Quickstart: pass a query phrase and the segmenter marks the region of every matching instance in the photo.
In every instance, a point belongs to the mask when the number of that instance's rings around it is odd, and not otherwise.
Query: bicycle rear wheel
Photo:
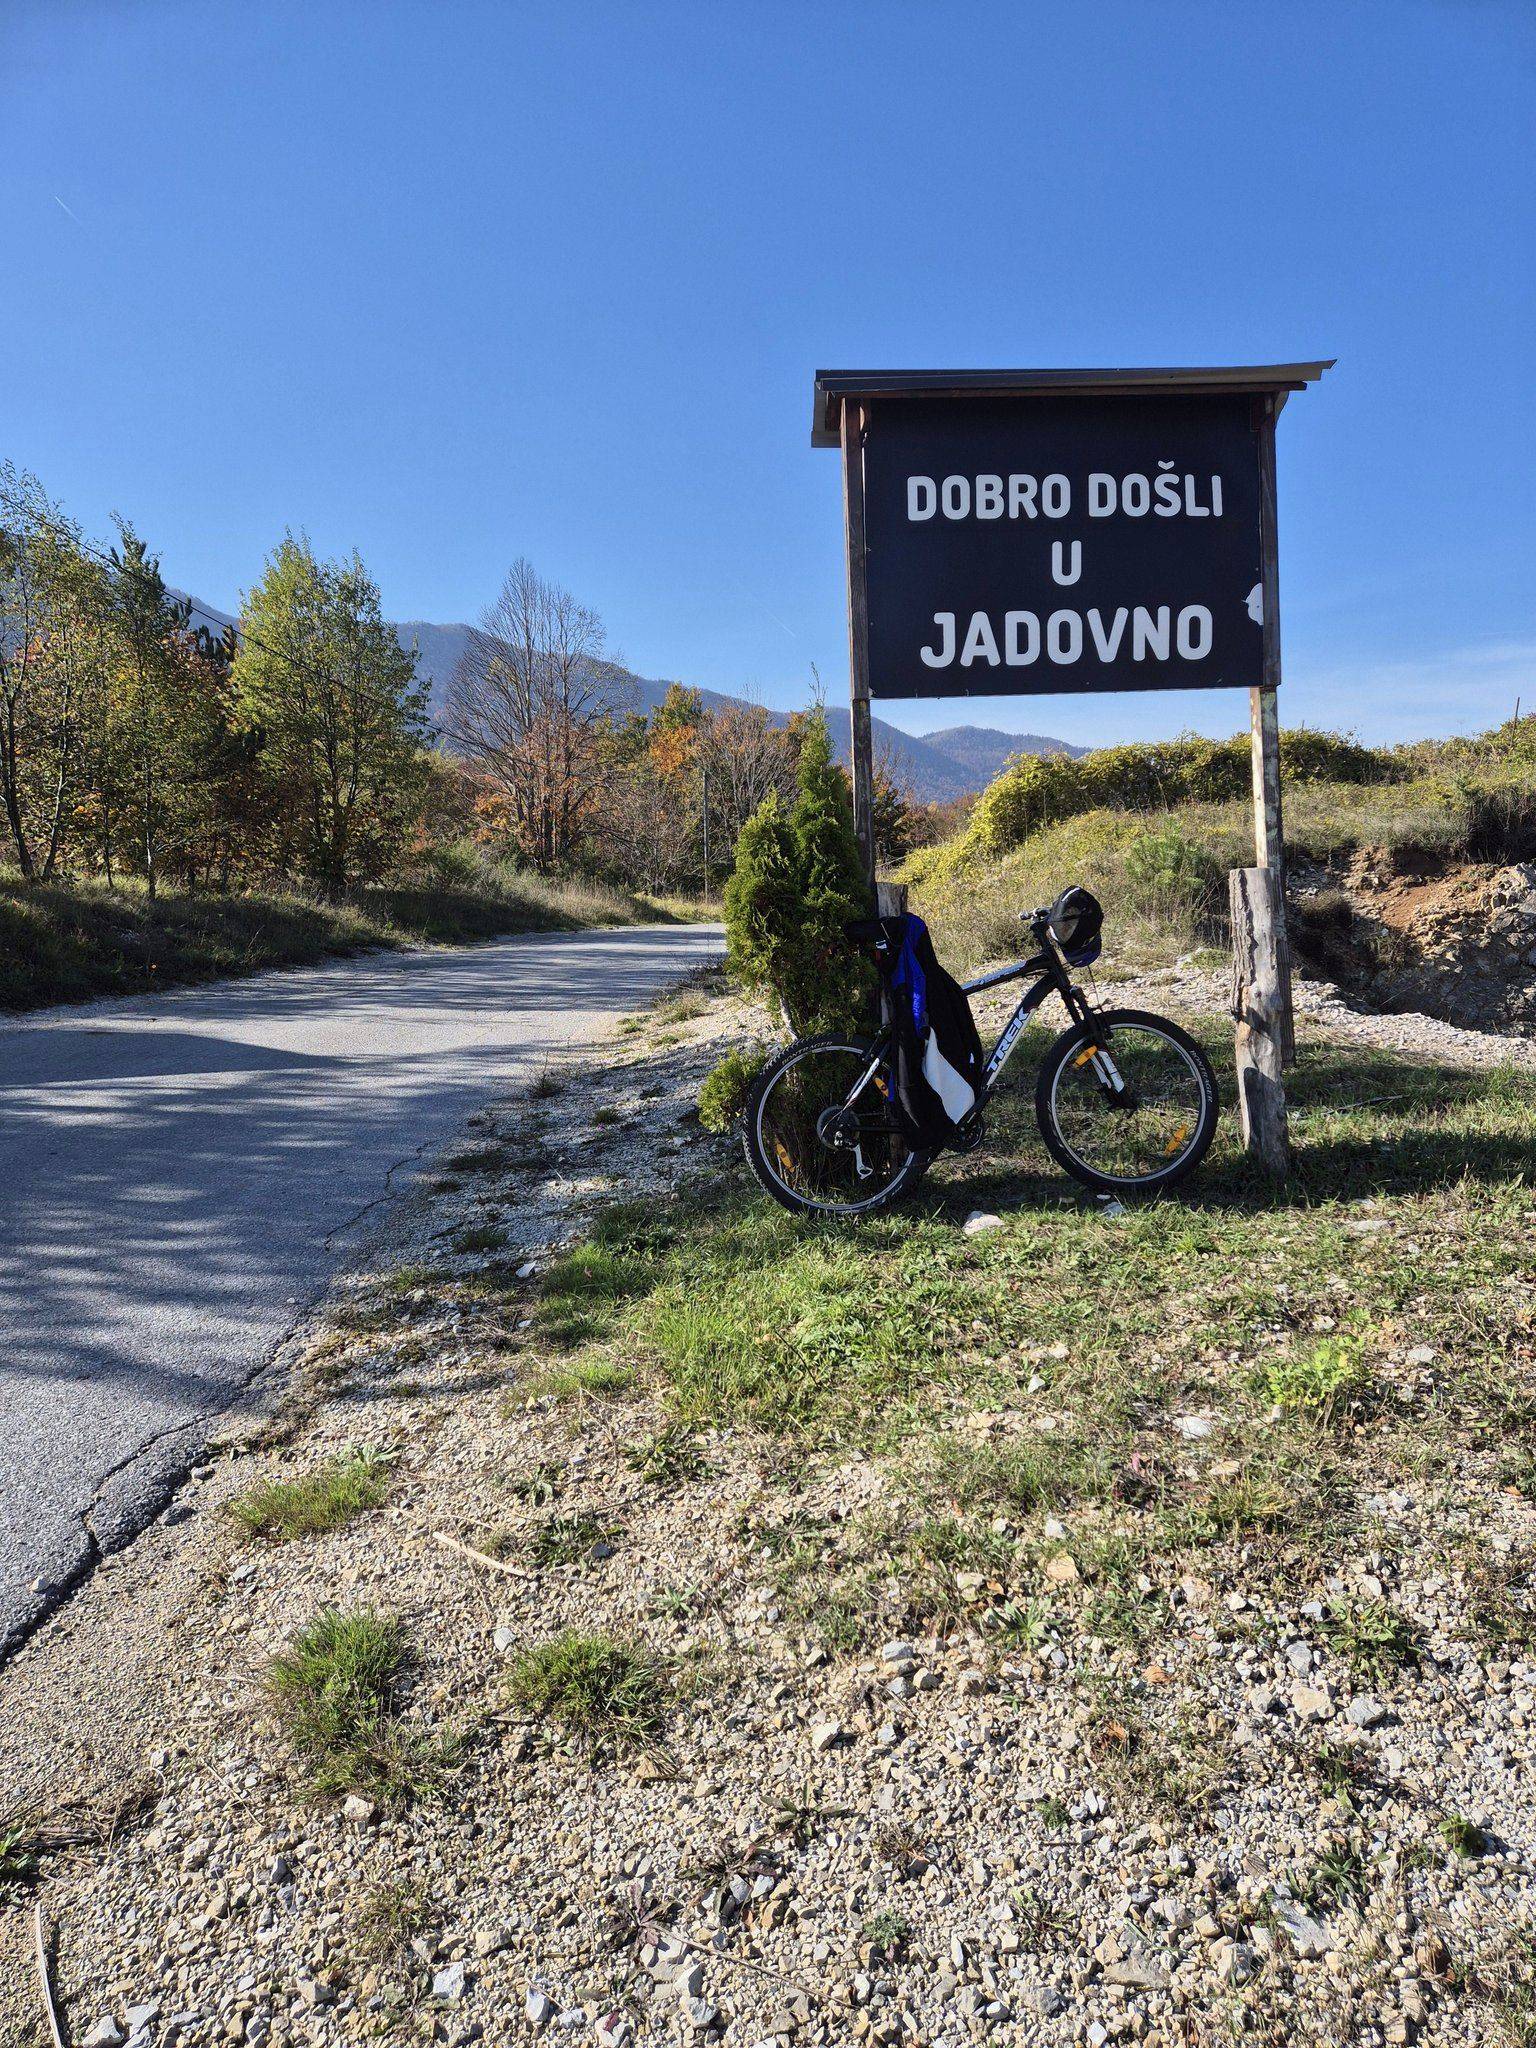
[[[1099,1193],[1156,1193],[1176,1185],[1195,1169],[1212,1143],[1219,1111],[1215,1076],[1201,1048],[1179,1026],[1153,1013],[1113,1009],[1070,1028],[1049,1049],[1037,1080],[1035,1113],[1051,1156],[1072,1176]]]
[[[853,1216],[872,1214],[916,1186],[930,1155],[911,1149],[902,1133],[893,1108],[893,1076],[888,1060],[869,1040],[828,1036],[796,1042],[765,1070],[749,1099],[742,1133],[749,1166],[765,1191],[783,1206],[801,1213]]]

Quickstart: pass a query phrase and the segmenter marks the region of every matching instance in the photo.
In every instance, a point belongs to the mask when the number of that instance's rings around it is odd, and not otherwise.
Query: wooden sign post
[[[1250,694],[1256,868],[1232,877],[1240,1105],[1245,1139],[1275,1172],[1284,1172],[1284,1095],[1279,1071],[1293,1056],[1279,745],[1280,650],[1275,425],[1285,400],[1331,368],[1331,362],[1193,369],[818,372],[811,442],[842,450],[848,585],[854,818],[868,878],[876,883],[872,699],[1246,687]]]

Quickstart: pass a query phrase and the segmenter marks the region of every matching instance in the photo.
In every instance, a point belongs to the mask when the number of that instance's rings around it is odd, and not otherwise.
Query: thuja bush
[[[818,714],[808,721],[800,754],[795,804],[787,812],[777,794],[771,794],[742,829],[724,902],[729,968],[742,987],[764,995],[798,1036],[849,1024],[866,1007],[870,993],[869,969],[845,936],[848,921],[869,914],[871,903],[855,834],[849,784],[833,759],[825,719]]]

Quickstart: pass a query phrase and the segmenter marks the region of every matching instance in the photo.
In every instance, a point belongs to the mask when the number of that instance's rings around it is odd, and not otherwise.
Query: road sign
[[[1264,957],[1275,960],[1279,993],[1264,1009],[1276,1032],[1276,1061],[1291,1054],[1289,959],[1283,926],[1283,848],[1277,695],[1281,675],[1274,434],[1286,397],[1320,378],[1331,361],[1190,369],[818,372],[815,384],[812,445],[842,448],[848,581],[854,810],[868,877],[875,882],[871,700],[1235,686],[1250,690],[1256,864],[1273,875],[1246,895]]]

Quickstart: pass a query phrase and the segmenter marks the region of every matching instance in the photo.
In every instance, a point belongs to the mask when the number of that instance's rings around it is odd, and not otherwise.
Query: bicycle
[[[958,1126],[952,1149],[972,1151],[983,1138],[983,1113],[1030,1017],[1055,992],[1072,1021],[1049,1047],[1036,1079],[1035,1110],[1043,1141],[1057,1164],[1088,1189],[1106,1196],[1149,1195],[1170,1190],[1196,1169],[1212,1142],[1219,1109],[1216,1079],[1202,1049],[1179,1025],[1148,1011],[1095,1007],[1069,971],[1097,958],[1103,911],[1086,889],[1068,889],[1051,905],[1023,914],[1037,950],[1028,958],[963,984],[966,995],[1035,976],[988,1054],[977,1101]],[[874,1036],[829,1034],[794,1042],[764,1070],[748,1100],[742,1129],[748,1164],[765,1192],[794,1212],[855,1217],[878,1212],[913,1190],[937,1153],[908,1143],[896,1105],[893,1030],[888,1026]]]

